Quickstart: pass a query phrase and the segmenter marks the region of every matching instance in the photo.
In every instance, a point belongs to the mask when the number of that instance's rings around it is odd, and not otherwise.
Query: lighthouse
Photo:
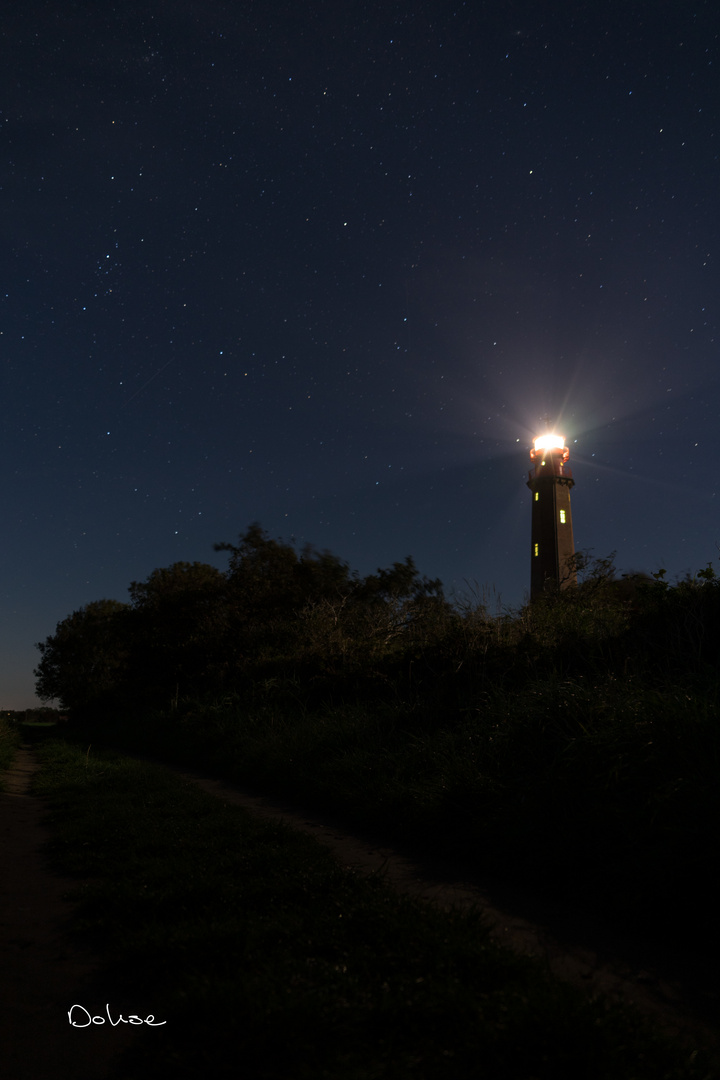
[[[576,585],[577,579],[573,563],[574,547],[570,495],[574,482],[571,471],[568,466],[569,450],[562,435],[548,434],[536,438],[529,454],[534,467],[530,470],[527,484],[532,494],[531,547],[531,599],[536,597],[551,583],[561,589]]]

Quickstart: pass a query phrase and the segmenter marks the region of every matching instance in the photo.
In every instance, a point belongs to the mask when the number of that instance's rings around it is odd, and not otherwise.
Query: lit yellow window
[[[560,522],[565,524],[566,520],[566,512],[563,508],[559,511],[560,517]]]
[[[534,555],[537,556],[539,555],[539,544],[535,542],[534,547]]]
[[[535,492],[534,497],[534,501],[538,501],[539,497],[539,492]]]

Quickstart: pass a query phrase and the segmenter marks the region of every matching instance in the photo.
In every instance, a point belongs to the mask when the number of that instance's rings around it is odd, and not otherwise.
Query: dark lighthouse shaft
[[[535,467],[530,470],[527,485],[532,493],[531,560],[531,600],[552,584],[561,589],[575,585],[577,580],[574,565],[574,545],[570,493],[574,483],[571,470],[567,466],[569,450],[562,435],[547,434],[536,439],[529,456]]]

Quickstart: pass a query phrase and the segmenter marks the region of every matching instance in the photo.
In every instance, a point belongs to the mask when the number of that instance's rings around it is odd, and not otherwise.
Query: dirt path
[[[341,864],[369,873],[381,871],[395,888],[443,905],[478,905],[493,927],[494,936],[515,949],[544,959],[553,973],[588,990],[631,1003],[660,1021],[668,1033],[715,1050],[720,1076],[720,1044],[716,1024],[719,996],[713,984],[714,973],[701,959],[669,951],[660,957],[636,941],[624,940],[574,913],[547,905],[530,904],[525,897],[502,894],[482,888],[465,867],[449,862],[417,862],[370,838],[351,833],[328,818],[298,807],[252,795],[205,774],[165,765],[223,801],[307,832],[332,849]],[[0,1041],[3,1077],[15,1080],[106,1080],[119,1053],[133,1042],[135,1030],[126,1025],[72,1029],[66,1013],[72,1004],[104,1005],[108,990],[99,983],[99,962],[71,938],[68,926],[73,907],[64,895],[75,883],[52,873],[39,849],[49,833],[43,823],[44,801],[27,793],[36,764],[31,749],[24,747],[6,777],[7,791],[0,794],[0,837],[4,849],[0,867]],[[139,1011],[136,1002],[112,1000],[113,1007],[127,1014]]]

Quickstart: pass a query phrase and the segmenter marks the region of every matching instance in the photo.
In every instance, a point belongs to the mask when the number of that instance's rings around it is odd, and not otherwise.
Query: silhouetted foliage
[[[234,543],[217,544],[215,549],[230,554],[227,571],[202,563],[179,563],[153,571],[145,581],[130,584],[130,605],[101,600],[72,613],[42,645],[36,690],[43,699],[56,698],[64,708],[178,708],[179,702],[239,695],[248,701],[273,694],[307,704],[356,697],[432,701],[444,710],[461,709],[489,688],[517,689],[553,673],[557,677],[590,677],[609,672],[660,681],[671,674],[690,678],[717,662],[720,639],[720,584],[711,567],[672,586],[663,574],[617,576],[613,556],[593,560],[586,551],[576,555],[577,588],[550,589],[517,612],[491,618],[479,601],[451,604],[444,597],[441,581],[422,578],[410,556],[361,579],[338,556],[270,537],[255,523]]]
[[[292,544],[269,538],[258,524],[253,524],[240,538],[239,546],[226,543],[216,545],[216,550],[230,552],[225,591],[225,653],[228,671],[246,672],[254,663],[271,661],[290,656],[296,651],[300,612],[309,604],[341,602],[353,589],[354,583],[347,564],[328,552],[318,553],[308,545],[300,553]]]
[[[83,710],[107,704],[126,682],[128,673],[129,641],[128,606],[114,600],[99,600],[85,605],[57,625],[56,633],[37,645],[43,657],[36,669],[36,691],[41,700],[57,700],[62,708]]]
[[[710,566],[672,585],[663,573],[617,575],[612,555],[599,560],[579,552],[576,588],[551,588],[517,611],[491,616],[478,594],[449,604],[439,583],[420,576],[411,557],[361,578],[333,554],[270,538],[254,524],[233,544],[217,545],[230,556],[225,572],[201,563],[176,563],[130,585],[130,605],[102,600],[74,612],[40,646],[37,693],[68,708],[84,734],[104,722],[113,741],[232,770],[242,779],[338,804],[372,822],[435,836],[443,851],[451,840],[482,853],[485,865],[532,882],[550,875],[570,892],[586,881],[589,897],[646,919],[650,901],[659,920],[686,910],[691,899],[681,883],[691,879],[704,890],[706,922],[719,899],[707,858],[720,822],[715,766],[719,749],[720,580]]]
[[[420,576],[411,557],[362,579],[335,555],[271,538],[256,523],[240,536],[239,544],[217,544],[216,550],[230,553],[227,572],[203,563],[179,563],[153,571],[145,581],[130,583],[130,605],[105,600],[90,604],[58,624],[56,633],[37,646],[44,655],[37,669],[37,693],[44,699],[55,698],[75,712],[97,706],[116,711],[132,707],[177,708],[179,699],[241,692],[251,697],[261,685],[303,682],[315,690],[330,679],[362,675],[386,681],[392,665],[440,640],[447,622],[456,617],[443,597],[441,583]]]
[[[132,605],[131,615],[133,635],[131,655],[130,680],[136,687],[143,704],[162,705],[177,698],[181,684],[184,693],[202,693],[212,686],[216,670],[216,659],[222,640],[226,585],[225,575],[209,564],[178,562],[167,568],[154,570],[145,582],[132,582],[129,589]]]

